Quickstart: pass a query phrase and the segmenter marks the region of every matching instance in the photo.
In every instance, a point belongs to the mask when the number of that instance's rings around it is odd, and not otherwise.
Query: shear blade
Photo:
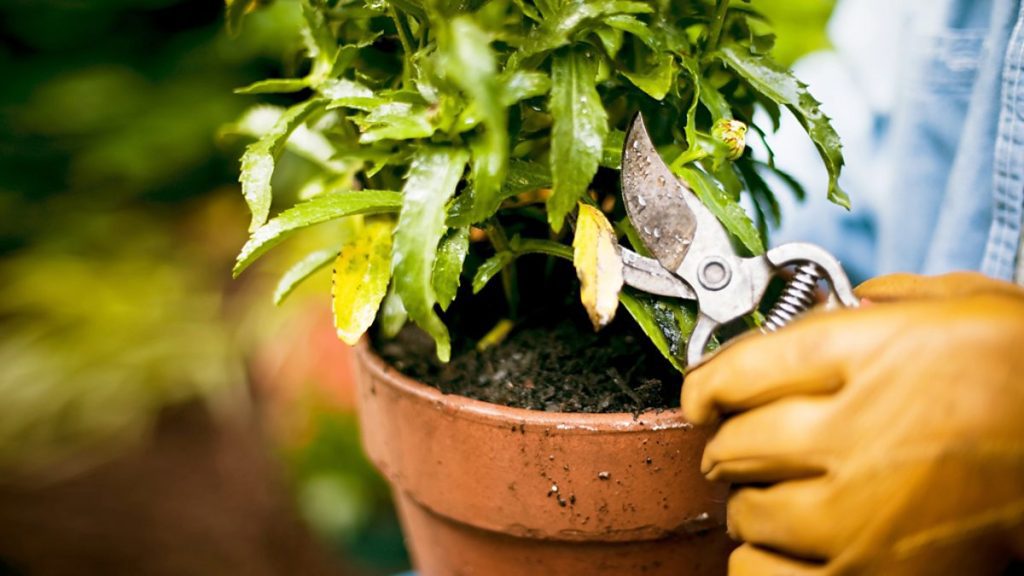
[[[626,136],[622,160],[621,178],[622,190],[626,211],[645,246],[664,268],[674,271],[679,268],[687,254],[696,234],[697,222],[696,216],[685,200],[688,188],[673,175],[658,153],[651,140],[641,115],[637,114]]]
[[[697,299],[691,287],[666,269],[656,260],[644,257],[630,250],[623,248],[621,252],[623,259],[623,277],[626,284],[643,292],[656,295],[692,300]]]

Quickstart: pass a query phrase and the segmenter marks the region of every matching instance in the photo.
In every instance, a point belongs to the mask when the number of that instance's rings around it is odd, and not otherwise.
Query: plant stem
[[[388,9],[390,16],[394,22],[404,52],[403,59],[403,85],[408,86],[411,84],[412,74],[409,63],[411,58],[415,51],[411,38],[411,32],[408,28],[406,22],[391,4]]]
[[[503,288],[509,308],[509,316],[513,319],[517,318],[518,314],[518,301],[517,282],[515,264],[514,262],[502,269],[501,275]],[[496,251],[500,252],[505,251],[512,251],[510,243],[504,230],[496,218],[491,218],[488,221],[486,230],[489,238]]]
[[[502,319],[477,343],[476,348],[480,352],[500,344],[504,341],[515,326],[514,322],[508,319]]]
[[[681,168],[687,164],[704,159],[709,155],[708,152],[703,149],[698,147],[699,148],[692,148],[682,153],[671,164],[669,169],[676,173],[680,167]]]
[[[711,24],[709,40],[705,48],[705,52],[710,52],[718,48],[725,22],[730,0],[718,0],[718,1]]]

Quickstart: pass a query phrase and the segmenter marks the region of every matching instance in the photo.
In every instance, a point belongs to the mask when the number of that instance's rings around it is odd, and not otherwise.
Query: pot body
[[[728,552],[734,547],[724,529],[726,487],[707,482],[699,472],[700,457],[709,432],[686,422],[678,410],[640,414],[560,414],[510,408],[443,393],[405,377],[383,363],[363,344],[357,349],[359,414],[365,451],[392,486],[413,561],[422,576],[605,575],[640,574],[686,576],[725,575]]]

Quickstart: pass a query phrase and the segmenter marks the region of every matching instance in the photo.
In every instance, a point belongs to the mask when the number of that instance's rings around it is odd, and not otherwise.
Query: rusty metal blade
[[[627,213],[646,247],[662,266],[672,271],[679,269],[694,239],[697,222],[696,216],[685,200],[686,185],[675,178],[656,150],[639,113],[634,119],[626,136],[622,160],[621,179],[623,197]]]

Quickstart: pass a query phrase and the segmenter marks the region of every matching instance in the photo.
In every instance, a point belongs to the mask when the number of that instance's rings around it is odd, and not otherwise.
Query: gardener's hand
[[[745,542],[730,558],[730,575],[741,576],[864,574],[984,574],[999,570],[1009,557],[1024,553],[1024,292],[1015,287],[972,275],[954,275],[936,279],[903,276],[880,279],[861,287],[858,294],[873,304],[858,309],[811,315],[775,334],[742,339],[688,377],[683,390],[683,410],[693,422],[708,423],[721,415],[728,417],[705,451],[702,467],[709,479],[738,483],[727,507],[731,534]]]

